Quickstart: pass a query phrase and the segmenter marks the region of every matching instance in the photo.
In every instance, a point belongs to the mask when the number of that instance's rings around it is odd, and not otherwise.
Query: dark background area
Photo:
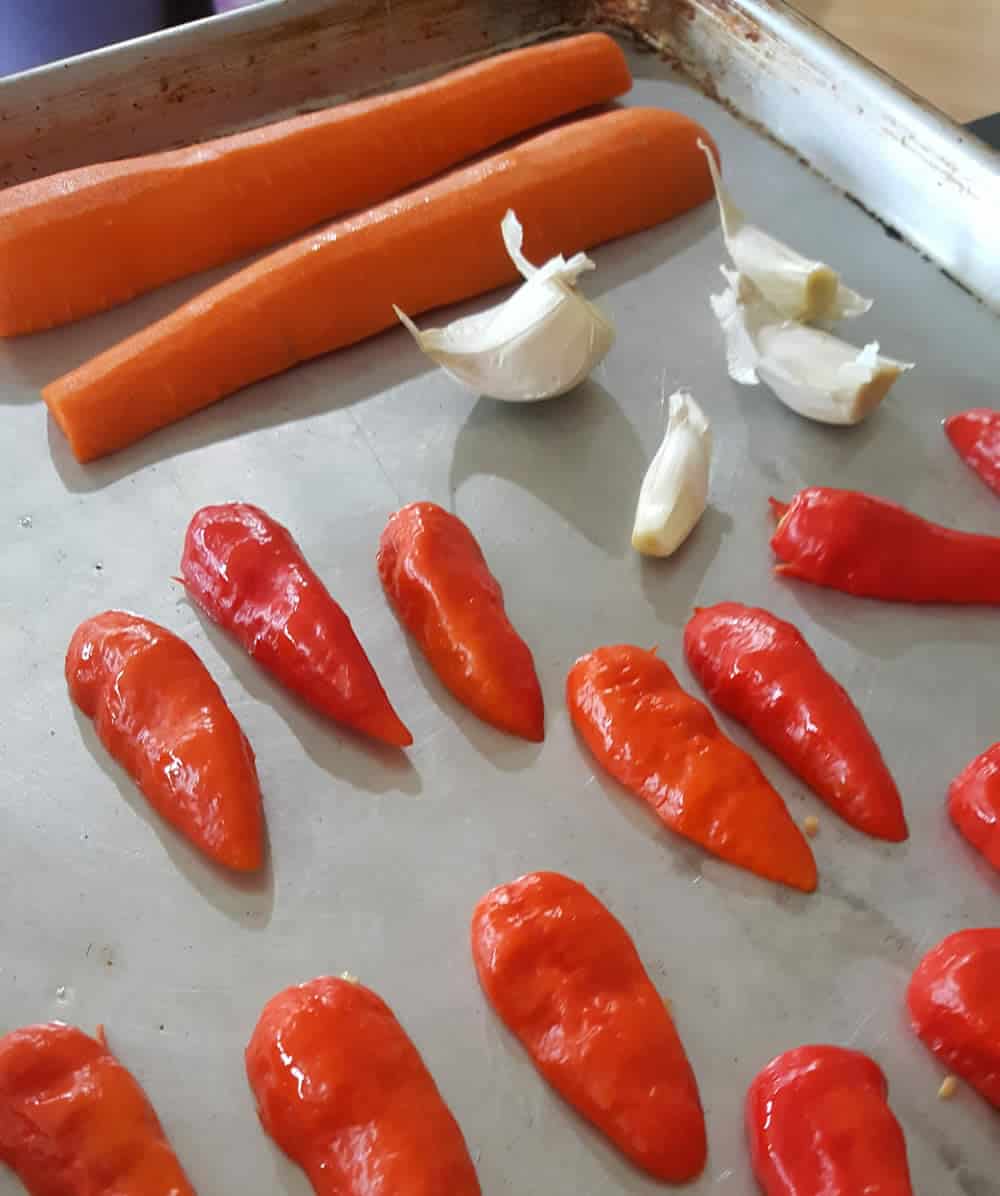
[[[209,16],[212,12],[210,0],[167,0],[166,8],[167,18],[170,24],[179,24]]]

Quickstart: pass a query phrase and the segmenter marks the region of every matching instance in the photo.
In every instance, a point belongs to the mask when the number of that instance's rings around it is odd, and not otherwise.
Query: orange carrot
[[[101,311],[169,281],[230,261],[348,212],[370,206],[522,132],[628,91],[632,81],[622,50],[604,34],[588,34],[498,56],[400,92],[367,99],[178,150],[85,167],[22,184],[0,194],[0,337],[36,331]]]
[[[344,220],[261,259],[46,387],[42,395],[81,463],[115,451],[250,384],[313,357],[362,340],[394,324],[393,302],[412,315],[477,295],[518,277],[502,243],[499,224],[507,208],[515,209],[525,228],[527,257],[539,262],[561,251],[577,251],[656,224],[707,200],[713,193],[706,159],[696,144],[707,132],[684,115],[653,109],[629,109],[582,120],[535,137],[384,204]]]

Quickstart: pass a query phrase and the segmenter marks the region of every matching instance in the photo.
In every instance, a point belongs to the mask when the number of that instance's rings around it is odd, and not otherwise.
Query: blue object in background
[[[92,4],[82,0],[0,0],[0,76],[6,75],[103,46],[152,32],[166,24],[164,0],[96,0]]]

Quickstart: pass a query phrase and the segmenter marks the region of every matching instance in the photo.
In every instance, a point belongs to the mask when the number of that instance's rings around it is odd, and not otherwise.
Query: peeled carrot
[[[342,214],[370,206],[522,132],[628,91],[632,81],[622,50],[604,34],[589,34],[497,56],[409,89],[348,104],[178,150],[89,166],[25,183],[0,193],[0,337],[36,331],[104,310],[162,284],[264,248]]]
[[[538,136],[311,235],[248,266],[158,321],[47,386],[41,393],[79,461],[86,462],[115,451],[250,384],[313,357],[362,340],[396,323],[393,302],[412,315],[465,299],[513,281],[517,275],[503,244],[499,226],[506,209],[514,208],[525,229],[527,257],[540,262],[559,252],[578,251],[661,222],[707,200],[714,192],[706,161],[696,142],[709,139],[705,130],[684,115],[653,109],[629,109],[578,121]]]

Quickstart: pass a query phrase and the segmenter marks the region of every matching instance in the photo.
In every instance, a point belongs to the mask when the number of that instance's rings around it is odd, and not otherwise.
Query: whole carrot
[[[587,34],[500,55],[412,88],[343,105],[178,150],[85,167],[21,184],[0,194],[0,337],[32,332],[103,310],[166,282],[245,256],[346,212],[363,209],[522,132],[628,91],[632,82],[622,50],[604,34]]]
[[[914,603],[1000,604],[1000,538],[963,532],[932,523],[896,504],[858,492],[816,486],[797,493],[788,505],[771,499],[772,514],[779,520],[770,545],[781,562],[775,568],[776,573],[864,597]]]
[[[658,1179],[682,1183],[700,1174],[706,1162],[706,1129],[695,1077],[666,1005],[652,983],[626,930],[582,884],[556,873],[534,873],[492,890],[478,904],[472,918],[472,951],[480,982],[495,1010],[528,1051],[540,1072],[572,1106],[603,1132],[634,1163]]]
[[[71,639],[64,666],[71,699],[90,718],[105,749],[127,770],[154,809],[212,860],[243,873],[259,869],[263,863],[264,823],[254,753],[220,691],[197,655],[183,640],[156,623],[125,611],[108,611],[82,622]]]
[[[852,826],[875,837],[897,842],[908,837],[898,789],[861,715],[844,688],[824,668],[798,629],[767,611],[733,602],[697,610],[685,628],[684,643],[688,664],[714,704],[743,724]]]
[[[600,648],[576,661],[567,678],[567,702],[575,727],[599,763],[621,784],[649,804],[666,826],[722,859],[771,880],[811,893],[816,888],[816,867],[809,845],[791,818],[780,795],[772,788],[752,758],[722,733],[708,709],[682,689],[668,666],[654,653],[628,644]]]
[[[263,1127],[283,1151],[305,1170],[318,1196],[480,1196],[480,1186],[461,1131],[416,1048],[385,1002],[371,990],[346,979],[322,977],[281,992],[266,1004],[245,1052],[246,1071]]]
[[[951,783],[948,794],[948,810],[953,822],[970,844],[980,851],[988,862],[1000,872],[1000,741],[973,759]]]
[[[43,396],[78,461],[88,461],[119,449],[258,380],[278,373],[305,360],[361,340],[396,324],[393,303],[412,315],[488,291],[519,277],[502,241],[499,224],[508,209],[515,209],[525,229],[524,254],[541,262],[561,251],[576,251],[654,225],[707,200],[713,193],[706,159],[696,143],[709,135],[684,115],[652,109],[629,109],[581,120],[542,134],[307,237],[252,264],[153,324],[44,388]]]

